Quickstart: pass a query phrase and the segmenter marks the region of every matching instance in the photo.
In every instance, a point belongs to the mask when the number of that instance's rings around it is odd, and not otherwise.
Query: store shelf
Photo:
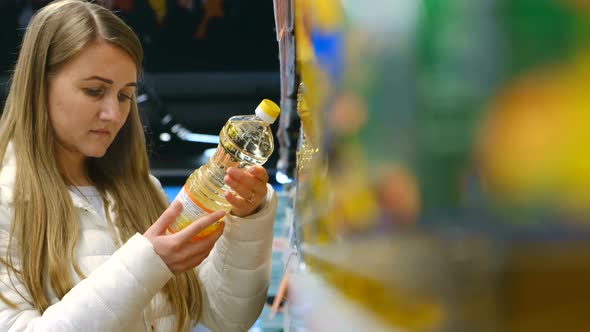
[[[290,331],[338,331],[345,332],[349,331],[396,332],[401,332],[406,330],[392,328],[370,312],[345,297],[337,290],[325,282],[316,273],[303,269],[291,273],[289,287],[289,323],[285,330]]]
[[[336,330],[353,331],[468,331],[473,327],[489,326],[479,331],[494,331],[497,324],[496,299],[497,254],[486,240],[477,236],[460,238],[456,237],[445,239],[428,233],[407,233],[368,236],[322,245],[302,244],[299,253],[301,261],[290,268],[293,275],[290,285],[289,300],[292,307],[289,311],[295,322],[305,327],[302,331],[322,331],[336,321],[340,324]]]
[[[442,268],[440,262],[438,244],[431,239],[423,236],[407,236],[403,237],[375,236],[323,245],[311,245],[304,242],[301,247],[302,256],[322,261],[336,267],[340,270],[352,272],[360,276],[386,284],[412,284],[418,282],[417,278],[421,276],[428,276],[437,275]]]

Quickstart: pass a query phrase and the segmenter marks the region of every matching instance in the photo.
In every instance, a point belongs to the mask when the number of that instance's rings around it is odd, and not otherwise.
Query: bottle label
[[[188,190],[186,184],[175,198],[175,200],[180,202],[183,207],[183,209],[176,221],[170,225],[169,230],[172,233],[178,232],[189,225],[189,224],[203,216],[214,212],[204,207],[198,200],[191,196]]]

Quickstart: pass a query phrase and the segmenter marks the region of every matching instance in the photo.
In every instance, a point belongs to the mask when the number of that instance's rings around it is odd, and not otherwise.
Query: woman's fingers
[[[241,196],[239,196],[231,192],[226,192],[224,196],[229,203],[234,207],[237,207],[242,209],[246,209],[256,203],[255,201],[251,203]]]
[[[180,261],[181,265],[178,269],[184,271],[197,266],[208,256],[214,247],[216,242],[221,236],[223,232],[224,224],[223,222],[220,227],[212,233],[203,238],[198,239],[197,241],[193,241],[189,244],[187,246],[186,258]]]
[[[265,197],[267,189],[266,186],[266,182],[262,181],[260,177],[264,178],[266,173],[265,169],[259,166],[256,168],[251,167],[248,171],[235,168],[229,168],[227,174],[224,178],[224,181],[240,196],[251,203],[255,202],[259,203]],[[257,173],[253,175],[251,172]]]
[[[193,240],[194,236],[206,228],[220,219],[225,215],[225,211],[218,211],[204,216],[196,220],[181,231],[171,235],[166,234],[165,231],[169,224],[176,219],[181,209],[180,203],[173,203],[151,227],[145,232],[144,236],[152,243],[154,250],[161,258],[170,270],[175,274],[184,272],[199,265],[209,254],[215,243],[223,233],[224,225],[222,222],[220,227],[205,237]]]
[[[225,215],[225,211],[220,210],[204,216],[194,221],[184,229],[173,235],[181,241],[189,241],[196,235],[202,231],[209,226],[218,221]]]
[[[268,181],[268,176],[264,168],[259,166],[250,166],[247,170],[233,167],[229,168],[225,177],[224,180],[228,180],[240,183],[241,184],[246,187],[265,186]]]
[[[261,166],[252,166],[248,167],[247,172],[251,174],[257,178],[257,179],[265,184],[268,183],[269,177],[267,171]]]
[[[268,175],[265,169],[260,166],[250,166],[247,170],[236,168],[229,168],[224,179],[225,183],[236,193],[229,192],[225,193],[225,197],[232,206],[231,214],[241,217],[248,216],[257,210],[267,193],[267,187]]]
[[[164,234],[169,225],[173,223],[177,219],[179,215],[182,210],[182,206],[178,201],[174,201],[162,214],[158,219],[144,234],[144,236],[148,237],[160,235]]]

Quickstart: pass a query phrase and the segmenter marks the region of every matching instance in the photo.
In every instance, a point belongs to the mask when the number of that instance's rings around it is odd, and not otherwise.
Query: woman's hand
[[[265,198],[267,193],[267,184],[269,177],[266,170],[260,166],[251,166],[246,169],[235,168],[233,167],[228,168],[226,176],[223,178],[226,184],[235,191],[235,194],[231,192],[226,192],[225,197],[232,206],[231,214],[240,217],[245,217],[255,212]]]
[[[174,201],[164,212],[160,217],[144,234],[144,235],[152,244],[156,252],[162,259],[169,269],[175,274],[179,274],[197,266],[208,256],[214,245],[223,232],[224,223],[216,230],[207,236],[196,240],[191,240],[194,236],[224,216],[225,211],[218,211],[202,217],[196,220],[188,226],[177,233],[173,234],[166,234],[167,227],[175,221],[182,210],[182,205],[178,202]]]

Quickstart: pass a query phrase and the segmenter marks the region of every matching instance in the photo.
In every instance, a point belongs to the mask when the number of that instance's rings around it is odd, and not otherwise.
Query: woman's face
[[[130,111],[133,96],[135,92],[137,74],[136,65],[130,56],[123,50],[103,41],[99,41],[90,44],[71,60],[62,67],[48,82],[48,108],[49,118],[57,140],[57,148],[58,158],[73,160],[80,160],[89,157],[102,157],[124,123]]]

